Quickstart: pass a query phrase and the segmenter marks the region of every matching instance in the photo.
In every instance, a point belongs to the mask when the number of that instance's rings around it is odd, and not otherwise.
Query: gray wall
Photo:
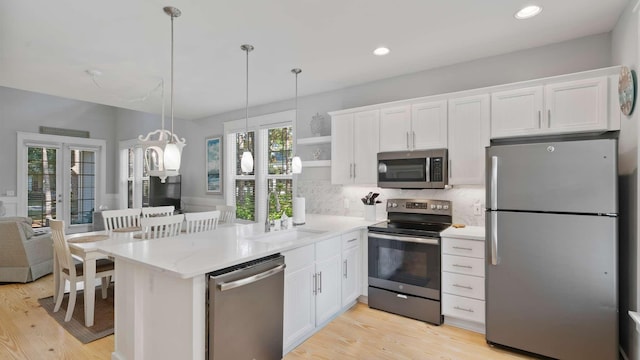
[[[620,207],[619,232],[619,260],[620,268],[619,275],[620,343],[622,348],[630,359],[640,359],[638,345],[640,339],[635,328],[635,324],[628,315],[628,310],[638,310],[638,233],[637,229],[638,217],[638,194],[637,190],[638,182],[638,128],[637,123],[640,117],[637,108],[630,117],[622,117],[619,141],[619,203]],[[612,34],[612,59],[614,63],[628,66],[638,71],[638,14],[632,12],[634,2],[629,4],[627,8],[622,14]]]
[[[108,106],[35,93],[3,87],[0,87],[0,151],[3,169],[17,169],[16,151],[17,147],[17,138],[16,131],[39,133],[39,126],[45,126],[90,131],[91,138],[105,139],[107,143],[107,180],[106,193],[116,193],[115,181],[110,177],[116,170],[115,158],[109,155],[115,144],[115,108]],[[0,171],[0,196],[4,196],[7,190],[17,190],[17,175],[15,171]]]

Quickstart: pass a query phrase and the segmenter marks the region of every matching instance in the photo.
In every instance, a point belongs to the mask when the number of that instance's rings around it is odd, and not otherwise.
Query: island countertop
[[[163,271],[184,279],[197,276],[238,264],[310,244],[353,230],[363,229],[378,221],[366,221],[359,217],[306,214],[306,225],[297,226],[292,230],[282,230],[265,233],[263,224],[256,223],[248,224],[223,224],[214,231],[182,235],[172,238],[144,240],[122,244],[98,246],[99,250],[109,255],[123,260],[140,264]],[[299,230],[305,232],[306,237],[280,241],[260,241],[260,238],[281,236],[286,237],[287,233]]]

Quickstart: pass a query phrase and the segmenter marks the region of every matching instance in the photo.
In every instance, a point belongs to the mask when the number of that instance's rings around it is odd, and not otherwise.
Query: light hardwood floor
[[[483,335],[449,326],[435,326],[371,309],[363,304],[359,304],[336,319],[315,335],[286,356],[284,360],[311,359],[430,359],[529,359],[521,355],[489,347],[486,343]],[[37,299],[52,295],[53,277],[50,275],[28,284],[0,284],[0,359],[28,359],[32,360],[47,359],[94,359],[109,360],[114,346],[114,337],[110,336],[84,345],[69,334],[39,306]]]

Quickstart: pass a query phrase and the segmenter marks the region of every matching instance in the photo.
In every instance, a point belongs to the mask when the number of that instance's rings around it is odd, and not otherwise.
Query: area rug
[[[76,303],[72,317],[68,323],[64,321],[67,307],[69,294],[65,293],[61,307],[58,312],[53,312],[55,304],[52,297],[43,298],[38,300],[40,304],[47,312],[51,316],[67,331],[84,344],[94,341],[114,333],[114,287],[112,283],[108,290],[108,295],[107,299],[102,299],[100,286],[97,287],[95,292],[96,298],[94,316],[94,326],[87,328],[84,324],[84,295],[83,291],[78,291]]]

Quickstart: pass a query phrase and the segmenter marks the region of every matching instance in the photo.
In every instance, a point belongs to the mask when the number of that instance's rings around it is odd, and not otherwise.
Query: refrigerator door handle
[[[490,189],[491,193],[490,204],[490,209],[495,210],[498,208],[497,199],[497,189],[498,183],[497,185],[498,178],[497,180],[498,174],[498,156],[491,156],[491,178]]]
[[[488,212],[488,214],[491,218],[490,238],[491,254],[491,265],[499,265],[498,248],[497,224],[497,219],[498,215],[496,212]]]

